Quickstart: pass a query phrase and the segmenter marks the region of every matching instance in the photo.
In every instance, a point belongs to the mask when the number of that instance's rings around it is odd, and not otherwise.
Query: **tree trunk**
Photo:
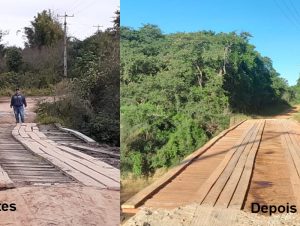
[[[226,60],[227,62],[226,58],[227,56],[231,45],[227,45],[229,46],[226,46],[224,50],[223,61],[223,65],[221,69],[219,71],[218,75],[220,76],[224,76],[226,73]]]
[[[197,64],[196,67],[199,73],[199,75],[197,75],[198,79],[198,83],[200,87],[202,87],[203,79],[203,74],[199,66]]]

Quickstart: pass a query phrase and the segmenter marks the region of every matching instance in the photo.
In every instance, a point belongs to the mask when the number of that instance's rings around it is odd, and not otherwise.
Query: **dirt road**
[[[0,208],[3,203],[11,204],[15,203],[16,207],[16,211],[0,211],[0,225],[13,225],[28,226],[37,225],[41,226],[45,225],[73,225],[119,225],[120,214],[119,201],[120,203],[119,191],[114,191],[91,186],[84,186],[79,183],[68,183],[64,184],[42,184],[18,185],[15,189],[0,190]],[[10,124],[15,124],[14,116],[10,104],[10,98],[3,96],[0,100],[0,127],[6,127]],[[25,111],[25,122],[34,122],[36,114],[34,112],[38,101],[45,99],[40,97],[29,97],[27,100],[28,105]],[[6,145],[1,143],[1,140],[5,140],[0,134],[0,145]],[[15,150],[1,150],[3,153]],[[37,166],[32,165],[32,168]]]
[[[273,118],[278,119],[289,119],[293,118],[294,115],[300,112],[300,105],[294,105],[296,106],[292,106],[290,109],[286,110],[286,111],[274,116]]]
[[[119,197],[118,192],[114,191],[101,190],[96,188],[83,186],[72,186],[59,185],[55,186],[36,186],[24,187],[2,191],[0,193],[0,197],[1,203],[15,203],[17,210],[15,211],[0,212],[0,225],[41,226],[56,225],[71,226],[75,225],[80,226],[87,225],[91,225],[95,226],[100,225],[119,225]]]
[[[11,124],[15,123],[15,120],[13,111],[10,107],[10,98],[8,97],[0,97],[0,124],[6,124],[4,123]],[[30,97],[26,98],[26,99],[28,107],[25,109],[25,116],[26,122],[33,122],[35,118],[36,114],[34,111],[35,111],[37,103],[42,100],[46,98],[44,97]]]

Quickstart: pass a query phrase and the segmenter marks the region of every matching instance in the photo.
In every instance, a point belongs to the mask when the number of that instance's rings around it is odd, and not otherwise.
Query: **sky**
[[[174,0],[170,1],[156,0],[121,0],[121,25],[136,28],[148,23],[158,25],[165,34],[177,32],[189,32],[205,30],[212,30],[218,32],[229,32],[233,31],[240,32],[246,31],[251,33],[253,37],[250,41],[262,55],[272,58],[274,68],[288,81],[289,85],[294,85],[299,77],[300,71],[300,0]]]
[[[10,32],[3,39],[3,43],[10,46],[14,45],[23,48],[25,39],[24,36],[24,27],[28,27],[38,12],[49,9],[53,10],[54,14],[64,15],[65,11],[69,15],[74,15],[74,17],[67,18],[68,30],[68,35],[75,37],[81,40],[91,35],[97,31],[97,28],[92,26],[101,25],[100,29],[105,29],[112,26],[112,21],[116,10],[120,9],[120,0],[41,0],[0,0],[0,30]],[[63,23],[63,17],[58,19]]]

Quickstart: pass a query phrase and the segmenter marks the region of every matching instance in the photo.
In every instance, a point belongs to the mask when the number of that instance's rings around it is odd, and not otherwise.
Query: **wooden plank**
[[[24,164],[7,163],[3,163],[5,164],[1,165],[8,169],[21,168],[23,168],[25,170],[35,169],[39,169],[41,170],[46,168],[47,169],[55,169],[54,167],[47,164],[41,165]]]
[[[16,176],[24,177],[24,178],[28,176],[29,177],[40,176],[44,178],[45,178],[49,176],[53,178],[65,178],[67,177],[60,173],[59,173],[56,171],[38,171],[34,170],[30,171],[24,171],[10,170],[6,170],[6,171],[11,177]]]
[[[31,132],[32,130],[31,123],[27,123],[25,128],[25,132]]]
[[[120,174],[119,170],[106,163],[95,158],[86,154],[80,152],[76,150],[66,147],[62,146],[58,146],[59,149],[66,152],[79,157],[82,158],[81,163],[85,165],[86,166],[91,167],[95,170],[104,174],[117,182],[121,181],[120,180],[119,178]]]
[[[83,140],[88,143],[96,143],[96,141],[85,135],[77,131],[70,129],[62,127],[61,125],[56,123],[55,125],[56,125],[59,130],[69,133]]]
[[[201,204],[213,186],[224,170],[232,157],[237,150],[241,149],[241,145],[239,145],[245,141],[243,140],[247,140],[252,133],[253,131],[256,127],[256,123],[253,123],[251,127],[247,129],[246,129],[242,136],[240,138],[229,152],[227,153],[222,161],[210,176],[197,192],[196,194],[195,201]]]
[[[48,172],[52,173],[52,172],[57,174],[58,173],[57,169],[53,168],[24,168],[24,166],[21,170],[21,167],[15,167],[13,168],[9,167],[5,167],[5,171],[8,172],[31,172],[29,171],[34,172],[32,171],[37,172],[43,172],[47,173]],[[61,171],[58,172],[62,173]]]
[[[48,137],[46,135],[41,132],[37,130],[34,130],[33,133],[35,133],[39,138],[43,138],[45,139]]]
[[[63,164],[73,168],[85,175],[86,175],[92,179],[103,185],[107,188],[112,189],[119,189],[119,180],[118,182],[113,180],[105,175],[101,174],[101,173],[96,171],[80,163],[84,160],[82,159],[78,161],[78,162],[64,156],[60,153],[58,153],[48,148],[42,147],[40,147],[41,149],[42,150],[50,156],[55,158],[63,162]]]
[[[25,140],[25,139],[18,135],[19,136],[15,136],[17,140],[19,140],[28,150],[33,152],[42,157],[48,161],[52,163],[63,171],[75,180],[79,181],[84,184],[90,186],[96,186],[101,188],[105,188],[105,186],[97,181],[96,181],[90,177],[82,173],[76,169],[66,164],[62,161],[48,154],[41,150],[41,146],[39,145],[35,142],[29,142]]]
[[[19,135],[24,138],[29,138],[29,136],[27,134],[25,130],[26,126],[23,124],[19,129]]]
[[[259,125],[248,143],[247,147],[244,150],[239,160],[227,182],[226,185],[222,191],[216,203],[216,206],[224,207],[228,207],[228,206],[233,195],[235,191],[243,172],[247,159],[250,154],[250,153],[255,147],[257,151],[258,145],[256,148],[255,144],[256,142],[257,144],[257,139],[260,139],[262,128],[263,125],[264,127],[264,121],[261,121]]]
[[[262,139],[262,136],[266,121],[265,122],[265,119],[260,127],[254,143],[247,158],[246,162],[244,166],[243,171],[237,186],[230,202],[229,207],[237,209],[241,209],[250,183],[251,177],[253,170],[255,159],[258,149]]]
[[[213,138],[209,141],[202,147],[197,150],[188,156],[178,165],[169,170],[165,175],[157,180],[149,186],[144,189],[132,197],[128,200],[122,205],[122,209],[128,209],[132,208],[134,209],[136,208],[143,203],[146,199],[152,195],[162,187],[164,186],[186,168],[193,160],[197,158],[204,153],[211,147],[219,140],[225,136],[225,135],[239,126],[247,120],[245,120],[233,126],[228,129],[225,130],[215,137]]]
[[[298,177],[299,177],[300,173],[300,159],[298,155],[297,154],[297,150],[294,145],[293,143],[293,139],[292,139],[290,134],[289,134],[288,130],[286,130],[283,136],[284,137],[286,141],[285,143],[288,148],[289,151],[291,156],[294,163],[294,165],[296,169]]]
[[[62,145],[77,149],[84,151],[88,151],[97,153],[104,154],[118,158],[120,157],[120,154],[114,153],[107,151],[104,150],[100,148],[90,147],[85,146],[83,145],[70,143],[68,144],[62,144]]]
[[[261,123],[259,122],[255,124],[255,127],[247,136],[238,146],[238,147],[234,152],[228,163],[223,171],[215,182],[213,186],[206,196],[202,203],[203,204],[207,204],[213,206],[214,206],[224,187],[226,187],[227,183],[230,178],[233,179],[233,183],[237,184],[239,177],[241,173],[246,160],[248,154],[252,146],[259,129]],[[236,167],[240,167],[240,169],[236,170]],[[222,193],[226,195],[227,197],[228,193]],[[235,172],[237,173],[235,176]]]
[[[15,145],[14,144],[10,145],[0,145],[1,150],[21,150],[25,148],[23,146],[18,144],[19,145]]]
[[[285,123],[289,123],[288,124],[287,128],[289,129],[289,136],[294,139],[292,139],[292,140],[295,147],[296,152],[300,158],[300,150],[299,152],[300,146],[300,139],[299,135],[300,135],[297,130],[297,126],[299,129],[299,123],[295,122],[288,121]]]
[[[92,157],[88,156],[83,153],[80,153],[80,158],[64,151],[56,147],[54,142],[50,140],[42,139],[43,136],[38,135],[36,130],[27,133],[29,136],[31,142],[29,142],[29,139],[23,139],[19,135],[15,137],[20,140],[28,149],[32,149],[32,145],[36,147],[34,152],[43,157],[44,157],[56,165],[60,163],[59,167],[65,165],[64,168],[70,168],[76,169],[77,174],[80,173],[86,178],[89,177],[96,182],[97,181],[101,187],[104,185],[108,188],[113,190],[119,189],[119,170],[116,169],[105,163],[101,162],[102,166],[100,165],[100,161]],[[87,183],[93,183],[90,179]],[[86,159],[82,157],[85,155]]]
[[[21,161],[30,161],[35,159],[32,157],[26,157],[28,158],[22,157],[12,156],[8,156],[6,157],[0,157],[0,161],[2,162],[9,161],[16,161],[14,160]]]
[[[297,205],[300,205],[300,196],[296,194],[300,194],[300,190],[299,165],[300,164],[298,160],[293,158],[294,155],[291,153],[295,151],[295,149],[291,150],[292,146],[288,144],[289,142],[287,135],[288,132],[286,127],[287,121],[285,121],[283,126],[283,123],[280,128],[285,128],[281,137],[282,144],[285,149],[285,155],[288,162],[290,179],[295,196],[295,197],[297,201]]]
[[[78,151],[76,155],[81,157],[79,158],[71,154],[65,152],[57,148],[52,144],[51,144],[46,140],[42,140],[32,132],[28,132],[30,137],[41,145],[44,145],[41,148],[44,152],[52,156],[62,160],[67,164],[71,166],[76,167],[76,169],[98,181],[100,183],[106,186],[111,189],[119,189],[120,183],[119,184],[120,178],[119,170],[105,163],[85,154]],[[69,149],[68,147],[62,147],[65,149]],[[74,152],[75,150],[71,151]]]
[[[240,165],[243,164],[246,158],[251,147],[251,146],[250,142],[244,141],[247,142],[243,145],[244,149],[237,150],[229,161],[223,172],[220,175],[206,195],[202,203],[204,205],[214,206],[215,205],[224,207],[229,196],[230,196],[231,199],[230,193],[233,192],[229,187],[234,186],[236,186],[237,183],[236,178],[241,170],[239,170]],[[231,192],[227,194],[224,190],[228,190]],[[221,195],[220,200],[217,198]],[[251,136],[255,136],[254,132]]]
[[[73,182],[65,179],[67,178],[64,177],[60,178],[55,178],[51,177],[47,178],[42,176],[31,177],[27,176],[29,177],[24,176],[22,179],[22,177],[16,178],[14,178],[14,181],[17,182],[30,182],[43,183],[41,182],[46,183],[54,183],[69,182]]]

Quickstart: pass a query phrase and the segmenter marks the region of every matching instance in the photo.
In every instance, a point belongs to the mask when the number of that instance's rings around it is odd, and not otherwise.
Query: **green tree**
[[[43,46],[50,46],[56,43],[63,38],[63,31],[61,25],[58,20],[54,17],[52,12],[50,10],[48,11],[45,10],[40,13],[37,14],[37,15],[32,22],[31,20],[31,26],[29,27],[24,27],[27,40],[25,44],[26,47],[37,47],[39,48]]]
[[[154,25],[147,24],[139,29],[121,27],[121,146],[123,171],[129,171],[139,175],[153,172],[160,167],[168,167],[175,164],[191,152],[228,126],[231,112],[257,113],[271,105],[289,101],[292,94],[287,84],[274,69],[270,59],[262,56],[249,42],[250,34],[245,32],[238,34],[234,32],[226,33],[216,33],[212,31],[207,31],[188,33],[179,33],[164,35],[160,29]]]
[[[118,31],[113,28],[110,28],[105,31],[97,33],[89,37],[82,41],[76,40],[72,40],[69,46],[70,50],[70,71],[69,75],[70,80],[66,83],[68,88],[66,91],[64,100],[50,105],[44,109],[46,114],[59,118],[63,118],[64,123],[68,126],[74,128],[83,132],[100,142],[107,143],[115,145],[119,145],[120,142],[119,121],[120,96],[119,91],[120,86],[119,41],[119,36]]]
[[[21,49],[16,47],[8,47],[10,48],[6,48],[5,52],[5,56],[7,67],[9,71],[18,72],[20,69],[22,65],[22,56]]]

